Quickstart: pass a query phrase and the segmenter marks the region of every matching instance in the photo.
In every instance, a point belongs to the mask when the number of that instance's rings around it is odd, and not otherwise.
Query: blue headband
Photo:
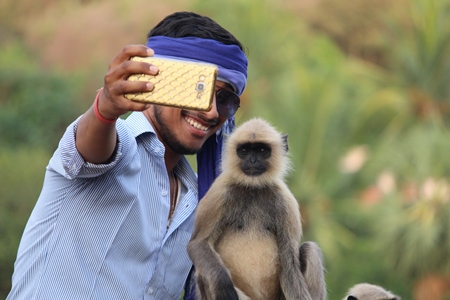
[[[218,66],[219,70],[218,78],[232,85],[236,93],[241,95],[245,89],[247,77],[247,69],[248,61],[243,51],[236,45],[227,45],[212,39],[208,39],[193,37],[174,38],[163,36],[151,36],[147,42],[147,46],[153,49],[156,56],[167,56],[197,61],[201,61],[214,64]]]

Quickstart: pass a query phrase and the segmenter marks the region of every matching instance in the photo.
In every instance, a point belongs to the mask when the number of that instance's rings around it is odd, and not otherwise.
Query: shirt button
[[[164,197],[168,195],[168,191],[166,190],[162,190],[161,193],[163,197],[164,195]]]
[[[159,147],[155,147],[154,150],[154,151],[157,155],[161,150],[161,148]]]
[[[152,295],[154,291],[153,288],[149,287],[151,288],[148,288],[147,293],[151,295],[151,293]]]

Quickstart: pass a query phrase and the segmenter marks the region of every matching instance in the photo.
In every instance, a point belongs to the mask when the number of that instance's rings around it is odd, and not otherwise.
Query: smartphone
[[[176,107],[193,110],[207,111],[211,108],[215,89],[215,84],[218,72],[218,67],[214,64],[156,57],[136,57],[130,59],[134,61],[142,61],[147,62],[158,67],[159,73],[155,76],[144,74],[136,74],[132,75],[127,79],[130,81],[148,81],[154,83],[154,89],[150,92],[134,93],[126,94],[125,97],[133,101]]]

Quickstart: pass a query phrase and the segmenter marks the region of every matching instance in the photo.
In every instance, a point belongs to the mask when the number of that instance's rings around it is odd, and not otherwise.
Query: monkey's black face
[[[268,160],[271,156],[271,148],[268,144],[260,142],[255,143],[246,143],[238,145],[236,151],[238,156],[241,160],[241,171],[248,176],[258,176],[262,174],[267,171],[268,167]]]

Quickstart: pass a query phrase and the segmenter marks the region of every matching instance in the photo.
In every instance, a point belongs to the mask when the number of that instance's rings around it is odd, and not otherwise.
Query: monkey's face
[[[287,156],[287,137],[282,135],[265,120],[258,118],[254,118],[241,125],[230,135],[226,141],[225,149],[222,162],[222,170],[226,175],[227,180],[235,183],[239,185],[250,186],[263,186],[283,178],[290,168],[290,162]]]
[[[247,143],[239,144],[236,149],[237,156],[240,158],[240,165],[242,172],[248,176],[258,176],[266,172],[268,167],[268,160],[271,156],[271,148],[268,144],[260,142],[254,143],[249,142]]]

